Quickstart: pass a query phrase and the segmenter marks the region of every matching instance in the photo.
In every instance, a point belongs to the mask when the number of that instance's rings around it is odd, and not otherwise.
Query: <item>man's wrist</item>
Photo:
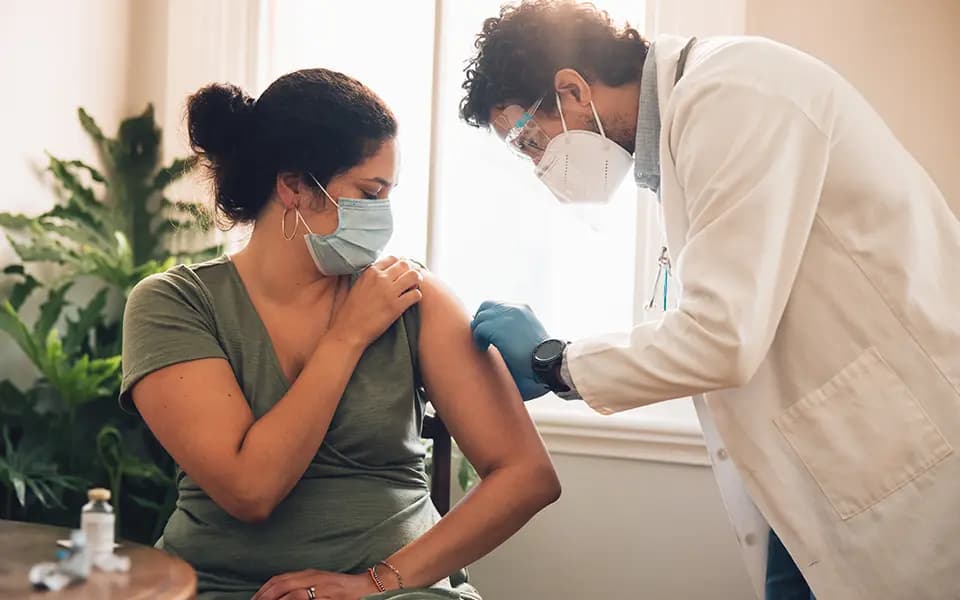
[[[566,351],[569,342],[553,339],[548,339],[537,345],[531,358],[534,380],[538,383],[546,386],[548,390],[563,398],[575,398],[579,397],[572,385],[572,379],[569,374],[564,372]]]
[[[564,349],[560,364],[559,373],[559,378],[569,390],[565,392],[558,392],[557,396],[565,400],[577,400],[582,399],[576,387],[569,369],[568,354],[570,343]]]

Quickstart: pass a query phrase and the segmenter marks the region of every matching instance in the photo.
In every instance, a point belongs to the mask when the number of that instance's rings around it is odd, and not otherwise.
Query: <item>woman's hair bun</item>
[[[237,86],[230,84],[209,84],[189,97],[187,104],[187,113],[189,137],[191,146],[196,152],[207,156],[215,162],[224,157],[234,154],[241,148],[248,137],[255,101]]]

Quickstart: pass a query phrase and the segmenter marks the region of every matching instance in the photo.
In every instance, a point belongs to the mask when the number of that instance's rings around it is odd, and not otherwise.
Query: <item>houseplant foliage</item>
[[[114,137],[107,136],[84,109],[78,111],[80,124],[95,145],[100,167],[49,155],[47,170],[59,200],[53,208],[37,216],[0,213],[0,222],[19,261],[5,267],[0,278],[0,328],[36,370],[36,381],[24,388],[11,382],[10,361],[0,367],[0,516],[76,527],[87,487],[97,485],[111,488],[118,517],[119,536],[148,543],[156,538],[175,501],[174,465],[138,417],[121,411],[117,402],[120,380],[121,318],[126,295],[140,279],[178,263],[205,260],[220,252],[216,247],[172,254],[167,250],[175,245],[195,248],[212,226],[211,215],[198,204],[175,202],[168,197],[170,185],[193,168],[193,159],[178,159],[163,167],[160,163],[161,134],[150,106],[141,114],[123,121]]]

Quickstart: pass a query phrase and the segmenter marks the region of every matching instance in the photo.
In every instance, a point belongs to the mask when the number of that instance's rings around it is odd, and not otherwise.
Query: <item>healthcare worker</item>
[[[667,249],[664,262],[680,292],[677,306],[627,332],[570,341],[549,335],[527,307],[490,302],[482,304],[473,322],[476,342],[499,348],[526,400],[550,391],[581,398],[599,413],[608,414],[678,397],[693,396],[725,504],[733,520],[758,596],[763,592],[768,527],[773,527],[819,600],[941,600],[960,597],[960,285],[960,224],[935,184],[860,94],[836,72],[804,53],[764,39],[741,37],[690,39],[663,36],[648,44],[635,30],[618,28],[590,5],[542,0],[504,7],[499,16],[486,20],[467,69],[460,115],[470,124],[495,130],[514,150],[531,158],[538,178],[564,203],[606,202],[631,168],[638,186],[655,191]],[[878,62],[898,45],[885,43],[875,48]]]

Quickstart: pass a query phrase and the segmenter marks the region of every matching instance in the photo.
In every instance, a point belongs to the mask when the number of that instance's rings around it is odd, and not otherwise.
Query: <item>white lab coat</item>
[[[597,412],[611,413],[674,397],[695,396],[720,488],[745,554],[755,589],[762,598],[767,522],[779,533],[819,600],[941,600],[960,597],[960,390],[960,225],[933,181],[854,88],[821,62],[788,47],[758,38],[708,38],[693,46],[682,80],[673,87],[674,68],[686,39],[659,38],[656,52],[661,120],[661,217],[680,292],[678,307],[628,333],[575,341],[568,350],[568,367],[578,391]]]

